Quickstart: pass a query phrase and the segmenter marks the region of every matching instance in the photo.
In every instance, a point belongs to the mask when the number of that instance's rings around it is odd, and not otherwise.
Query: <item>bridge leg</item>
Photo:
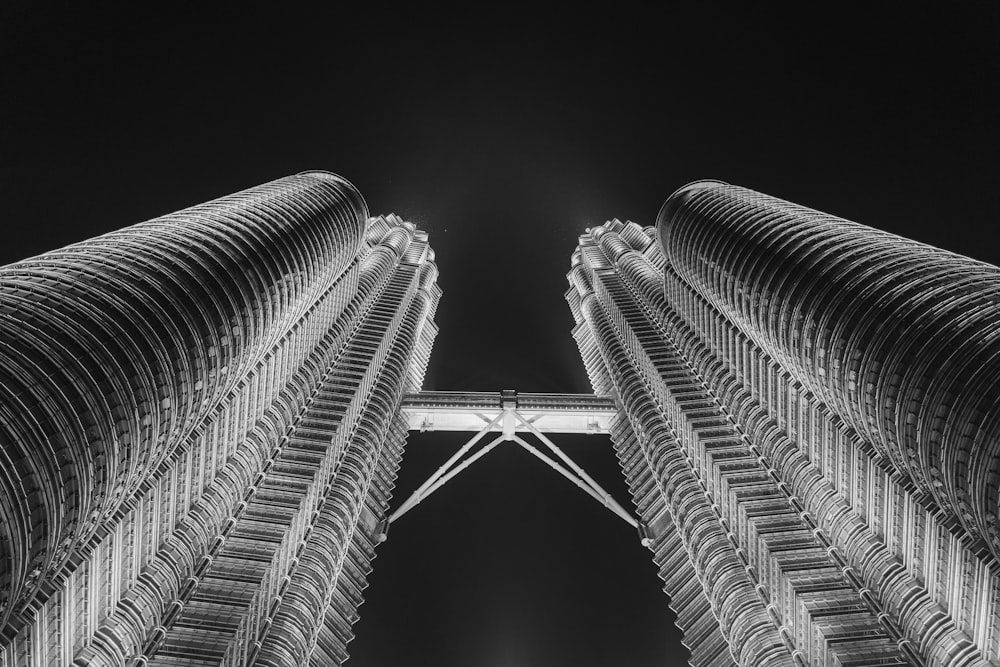
[[[462,462],[449,472],[435,480],[435,475],[430,480],[430,485],[427,481],[416,491],[389,517],[389,522],[392,523],[465,469],[504,441],[505,437],[500,435],[483,448]]]
[[[512,439],[537,458],[544,462],[562,475],[634,528],[638,528],[638,522],[616,504],[612,505],[607,502],[608,494],[597,491],[584,481],[531,445],[515,434]]]
[[[468,452],[471,448],[500,422],[505,413],[501,412],[481,429],[464,445],[432,474],[393,514],[390,518],[390,522],[404,513],[414,505],[420,502],[425,491],[444,474],[454,463]]]
[[[603,497],[602,502],[616,513],[624,518],[635,526],[634,520],[629,512],[614,500],[615,499],[574,462],[548,438],[530,422],[515,411],[517,417],[537,438],[551,450],[596,491]]]

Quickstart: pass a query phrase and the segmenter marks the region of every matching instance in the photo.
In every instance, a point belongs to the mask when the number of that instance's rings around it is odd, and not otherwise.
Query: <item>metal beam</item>
[[[536,436],[540,440],[561,459],[575,472],[598,493],[603,497],[603,503],[610,507],[618,514],[623,517],[628,517],[626,520],[632,521],[631,516],[619,503],[579,466],[539,430],[530,423],[523,419],[519,414],[515,412],[515,416],[523,422]]]
[[[428,486],[426,481],[422,488],[427,487],[423,491],[419,489],[399,508],[387,520],[392,523],[418,504],[477,460],[487,454],[504,441],[504,436],[498,436],[494,440],[458,465],[452,470],[438,479],[432,484]]]
[[[608,509],[621,518],[633,528],[638,528],[638,522],[611,499],[611,503],[607,502],[610,497],[607,493],[603,495],[581,479],[575,476],[565,468],[515,434],[512,439],[530,453],[544,462]]]
[[[424,392],[408,394],[404,399],[402,410],[409,418],[411,430],[476,431],[475,435],[430,476],[386,521],[385,528],[472,464],[504,441],[513,441],[562,475],[634,528],[639,526],[637,520],[546,436],[543,432],[576,433],[607,433],[612,419],[617,415],[614,399],[608,396],[576,394],[519,394],[511,389],[496,393],[476,392]],[[568,469],[520,437],[517,432],[533,434],[565,463]],[[455,465],[474,445],[488,433],[497,431],[501,433],[482,449]]]
[[[466,453],[482,438],[494,428],[501,420],[502,412],[479,430],[471,439],[443,464],[398,508],[390,518],[390,522],[407,511],[411,506],[420,502],[427,489],[433,484],[459,459]]]

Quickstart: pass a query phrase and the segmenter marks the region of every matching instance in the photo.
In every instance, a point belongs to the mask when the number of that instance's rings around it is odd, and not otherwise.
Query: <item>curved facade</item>
[[[334,174],[308,171],[0,269],[0,588],[0,665],[297,665],[342,663],[367,573],[402,450],[406,422],[397,411],[403,392],[418,390],[436,329],[432,320],[440,292],[427,235],[395,216],[371,218],[356,188]]]
[[[1000,572],[996,561],[998,365],[998,268],[715,180],[682,187],[665,203],[655,228],[613,221],[584,233],[572,261],[567,298],[577,323],[574,333],[596,392],[617,392],[622,411],[611,433],[694,664],[859,664],[984,665],[1000,663]]]
[[[437,270],[426,234],[396,216],[370,217],[358,190],[334,174],[310,171],[0,268],[0,666],[217,667],[331,665],[344,663],[406,440],[403,396],[420,388],[436,331]],[[572,257],[567,299],[576,323],[573,333],[596,393],[615,396],[618,409],[609,430],[640,517],[640,533],[653,553],[694,666],[917,665],[959,667],[1000,665],[1000,353],[1000,269],[716,180],[679,189],[664,205],[655,228],[614,221],[586,231]]]
[[[673,195],[659,216],[659,238],[669,264],[705,299],[724,311],[874,449],[886,468],[907,478],[970,537],[1000,557],[1000,270],[996,267],[741,188],[710,182],[690,185]]]

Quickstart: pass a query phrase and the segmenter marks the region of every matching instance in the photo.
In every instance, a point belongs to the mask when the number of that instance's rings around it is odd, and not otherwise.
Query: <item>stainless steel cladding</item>
[[[332,664],[342,662],[376,540],[372,532],[386,508],[402,449],[407,421],[398,412],[404,391],[418,391],[436,329],[431,319],[440,294],[426,234],[394,216],[370,218],[363,198],[350,183],[330,173],[305,172],[36,257],[0,269],[0,522],[1,665],[150,665],[199,664]]]
[[[574,333],[596,392],[616,392],[623,410],[611,433],[695,665],[870,664],[980,665],[1000,662],[1000,578],[997,524],[1000,394],[997,332],[1000,269],[736,186],[705,180],[682,188],[666,201],[655,228],[614,221],[587,231],[573,255],[567,299],[577,323]]]

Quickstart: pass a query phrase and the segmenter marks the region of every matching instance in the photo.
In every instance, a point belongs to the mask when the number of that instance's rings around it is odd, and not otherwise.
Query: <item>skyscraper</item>
[[[654,228],[616,221],[586,231],[572,257],[567,300],[576,322],[573,332],[596,395],[420,391],[436,329],[437,270],[426,234],[396,216],[370,217],[363,198],[349,182],[326,172],[306,172],[0,268],[0,667],[76,665],[170,667],[342,664],[375,550],[393,521],[495,447],[514,442],[633,526],[654,555],[694,665],[1000,665],[1000,341],[1000,269],[735,186],[707,180],[684,187],[667,200]],[[469,430],[476,434],[389,517],[386,510],[408,430]],[[544,433],[609,433],[638,510],[638,521]],[[555,458],[525,441],[534,435]],[[489,444],[459,461],[493,431]]]
[[[891,664],[980,665],[1000,663],[1000,585],[998,519],[1000,476],[1000,307],[1000,269],[739,187],[706,180],[682,188],[667,200],[654,228],[616,221],[586,231],[573,257],[567,298],[577,324],[573,331],[595,391],[617,395],[620,412],[610,431],[639,512],[642,530],[652,548],[695,665],[883,665]]]
[[[332,174],[309,171],[4,267],[0,272],[0,626],[3,665],[267,665],[334,664],[343,660],[408,426],[398,409],[404,393],[419,389],[436,329],[432,319],[440,294],[426,234],[394,216],[369,219],[365,202],[353,185]]]

